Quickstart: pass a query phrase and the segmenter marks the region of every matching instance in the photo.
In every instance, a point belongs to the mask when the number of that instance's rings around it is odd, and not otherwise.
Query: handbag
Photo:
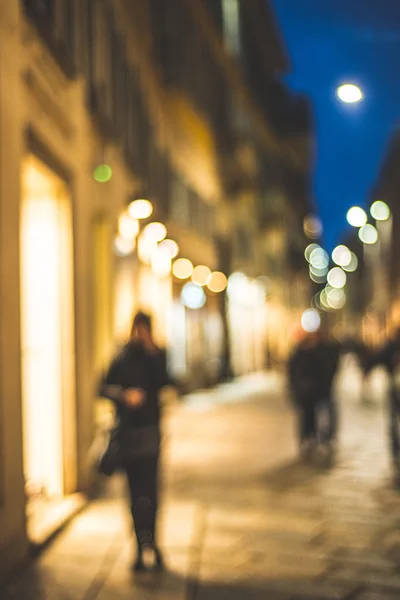
[[[123,467],[123,457],[120,439],[120,426],[118,425],[111,430],[106,448],[99,461],[98,465],[98,469],[100,473],[108,477],[110,477]]]

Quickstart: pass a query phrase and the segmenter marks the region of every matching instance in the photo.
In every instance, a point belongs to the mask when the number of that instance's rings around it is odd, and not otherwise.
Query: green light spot
[[[96,181],[100,183],[106,183],[111,180],[112,176],[112,170],[110,166],[106,164],[101,164],[103,165],[99,165],[94,169],[93,176]]]

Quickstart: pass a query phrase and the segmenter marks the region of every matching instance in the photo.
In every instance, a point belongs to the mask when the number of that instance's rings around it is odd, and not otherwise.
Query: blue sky
[[[366,205],[393,129],[400,121],[400,0],[271,0],[292,62],[292,72],[285,78],[293,89],[307,93],[311,98],[315,109],[317,132],[317,160],[314,181],[314,196],[324,224],[326,246],[330,251],[346,231],[346,211],[354,204]],[[338,102],[335,95],[336,85],[346,81],[356,82],[364,89],[365,101],[358,105],[345,105]]]

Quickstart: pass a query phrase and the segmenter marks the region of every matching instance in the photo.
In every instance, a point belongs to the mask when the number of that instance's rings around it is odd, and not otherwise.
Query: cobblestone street
[[[254,376],[212,392],[193,395],[166,419],[167,442],[165,447],[164,496],[160,525],[168,566],[167,574],[133,576],[129,569],[132,553],[127,510],[120,499],[121,482],[115,479],[106,497],[94,503],[74,521],[21,577],[6,588],[4,598],[8,600],[123,600],[127,599],[198,600],[334,600],[396,600],[400,593],[400,496],[394,488],[386,446],[386,427],[382,394],[375,396],[372,405],[362,405],[356,372],[347,372],[338,383],[341,423],[339,446],[335,464],[329,464],[321,457],[310,467],[297,461],[293,418],[281,378],[277,375]]]

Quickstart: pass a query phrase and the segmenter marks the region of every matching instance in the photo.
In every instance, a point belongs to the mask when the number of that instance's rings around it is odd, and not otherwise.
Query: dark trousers
[[[337,410],[335,401],[331,394],[327,394],[319,400],[309,401],[303,401],[299,407],[299,433],[300,441],[303,442],[312,439],[325,443],[331,442],[335,439],[337,432]]]
[[[317,407],[316,403],[303,403],[299,408],[299,432],[300,442],[302,443],[309,440],[317,438]]]
[[[331,392],[325,394],[318,407],[319,416],[322,417],[323,426],[320,431],[320,438],[323,443],[330,442],[336,439],[338,426],[338,414],[336,402]]]
[[[158,479],[159,455],[149,457],[141,458],[125,463],[125,469],[128,481],[131,505],[131,510],[138,547],[139,553],[143,546],[147,544],[156,543],[156,522],[158,503]]]
[[[394,388],[390,391],[389,400],[389,432],[391,447],[393,458],[397,458],[399,454],[400,450],[400,392]]]

